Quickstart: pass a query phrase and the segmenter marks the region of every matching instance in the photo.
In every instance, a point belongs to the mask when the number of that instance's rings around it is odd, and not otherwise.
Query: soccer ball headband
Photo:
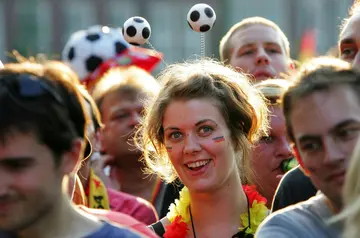
[[[135,16],[128,19],[124,24],[122,29],[97,25],[84,30],[77,31],[71,35],[62,52],[62,60],[66,63],[77,73],[81,81],[88,89],[92,88],[106,71],[113,67],[135,65],[149,72],[155,68],[162,59],[163,55],[155,50],[149,41],[151,34],[151,27],[147,20],[139,16]],[[191,29],[201,33],[201,55],[205,56],[205,40],[204,33],[211,30],[216,20],[216,15],[214,10],[206,4],[195,4],[189,11],[187,15],[187,22]],[[153,50],[138,47],[147,43]]]

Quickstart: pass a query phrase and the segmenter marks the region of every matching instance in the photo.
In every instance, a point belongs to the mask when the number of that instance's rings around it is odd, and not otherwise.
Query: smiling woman
[[[201,60],[194,62],[172,65],[163,71],[160,77],[163,87],[156,99],[149,103],[146,116],[142,126],[138,133],[137,142],[142,148],[149,173],[156,173],[170,183],[179,177],[186,187],[181,192],[180,200],[170,206],[170,211],[166,217],[153,226],[158,235],[166,237],[232,237],[242,237],[246,234],[253,234],[257,226],[266,215],[265,199],[250,187],[241,187],[251,181],[248,164],[251,145],[267,128],[267,109],[263,98],[259,92],[251,85],[246,77],[216,62],[209,60]]]

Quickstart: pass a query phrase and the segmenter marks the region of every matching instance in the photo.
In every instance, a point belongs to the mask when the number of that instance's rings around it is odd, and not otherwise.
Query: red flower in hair
[[[186,237],[187,233],[188,229],[189,230],[186,223],[182,221],[181,222],[182,218],[181,216],[177,216],[173,222],[166,227],[166,233],[164,234],[164,238],[182,238]]]

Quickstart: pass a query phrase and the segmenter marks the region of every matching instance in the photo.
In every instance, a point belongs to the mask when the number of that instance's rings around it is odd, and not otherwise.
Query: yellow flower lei
[[[250,225],[249,222],[248,214],[247,212],[240,215],[241,221],[244,227],[239,229],[242,230],[246,229],[245,232],[247,234],[255,234],[258,227],[268,214],[268,210],[263,200],[259,202],[254,199],[252,203],[250,209]],[[176,199],[175,202],[170,205],[169,210],[166,216],[170,222],[174,222],[175,218],[180,216],[182,222],[189,223],[190,221],[190,214],[188,208],[190,204],[190,196],[188,188],[184,187],[180,192],[180,199]],[[246,189],[245,192],[246,194]]]

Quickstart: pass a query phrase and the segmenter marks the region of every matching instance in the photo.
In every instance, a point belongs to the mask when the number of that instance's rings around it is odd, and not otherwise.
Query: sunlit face
[[[347,86],[337,86],[325,91],[316,92],[299,100],[294,104],[290,117],[292,124],[296,147],[299,152],[305,170],[309,175],[314,185],[326,195],[335,205],[342,206],[342,189],[344,181],[344,176],[347,170],[347,165],[356,143],[360,130],[360,108],[359,99],[351,88]]]
[[[271,204],[275,191],[280,180],[284,173],[281,169],[281,162],[292,157],[292,153],[286,135],[285,120],[282,112],[280,106],[274,106],[269,108],[270,110],[270,126],[269,135],[261,138],[259,142],[255,146],[252,152],[252,168],[255,174],[255,182],[260,193],[267,198],[269,204]]]
[[[64,173],[63,163],[69,162],[68,160],[61,162],[59,166],[55,166],[54,158],[48,147],[38,142],[32,133],[26,134],[14,132],[12,135],[8,136],[5,143],[0,143],[0,230],[4,230],[11,231],[24,229],[32,225],[47,216],[59,202],[63,196],[61,188],[61,184]]]
[[[142,116],[143,106],[143,102],[136,93],[129,95],[120,94],[116,92],[106,96],[101,107],[101,110],[104,127],[102,131],[102,142],[103,149],[106,153],[115,157],[116,158],[125,158],[134,155],[141,155],[139,150],[137,150],[132,139],[133,139],[136,126],[138,126]],[[117,161],[117,163],[130,163],[133,161]]]
[[[230,138],[230,132],[218,108],[208,99],[194,99],[184,101],[176,100],[170,103],[166,109],[164,114],[163,123],[165,142],[170,159],[180,178],[190,191],[207,191],[215,189],[229,183],[234,180],[240,181],[235,159],[235,153],[233,145]]]
[[[280,35],[276,30],[268,26],[258,24],[249,26],[234,33],[230,40],[230,42],[233,47],[229,64],[234,67],[246,73],[248,73],[254,76],[256,80],[265,80],[271,78],[281,78],[281,74],[289,72],[290,66],[290,60],[286,53],[284,45]]]
[[[339,46],[340,58],[347,61],[353,65],[353,67],[355,67],[360,68],[360,16],[355,15],[351,18],[349,22],[345,27],[341,35],[340,36],[340,42]]]

